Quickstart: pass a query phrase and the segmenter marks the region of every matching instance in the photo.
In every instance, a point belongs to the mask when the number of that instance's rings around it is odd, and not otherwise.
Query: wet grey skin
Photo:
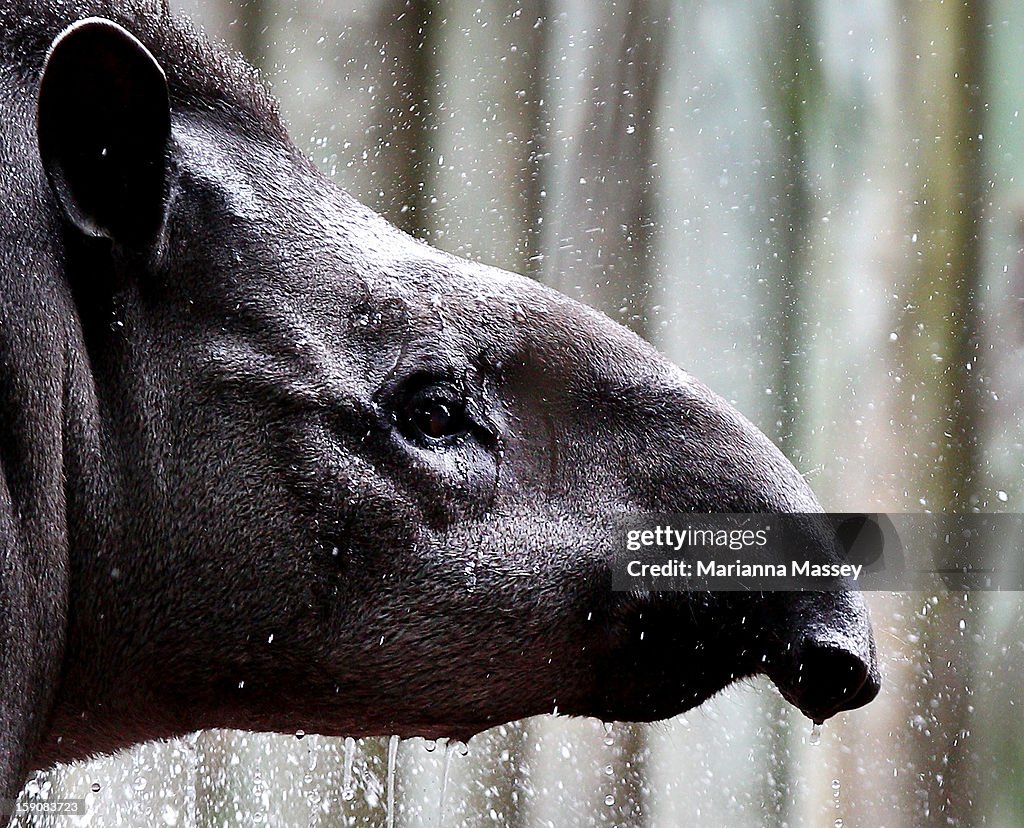
[[[0,6],[0,531],[0,797],[16,795],[30,770],[208,727],[360,736],[374,734],[465,738],[493,725],[544,712],[635,721],[659,720],[689,709],[738,679],[766,672],[792,703],[816,721],[867,703],[880,688],[874,645],[865,606],[857,593],[649,594],[612,592],[610,570],[617,519],[647,512],[818,512],[821,507],[799,473],[764,436],[728,404],[622,326],[532,280],[445,254],[405,235],[331,184],[290,142],[266,93],[242,61],[209,47],[189,25],[147,5],[15,0]],[[808,529],[807,547],[832,555],[828,534]]]

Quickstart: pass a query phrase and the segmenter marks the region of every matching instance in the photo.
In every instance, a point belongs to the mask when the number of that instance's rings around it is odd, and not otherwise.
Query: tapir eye
[[[459,435],[469,430],[470,424],[463,398],[455,389],[445,385],[431,385],[414,392],[407,402],[400,425],[407,438],[432,443],[445,440]]]

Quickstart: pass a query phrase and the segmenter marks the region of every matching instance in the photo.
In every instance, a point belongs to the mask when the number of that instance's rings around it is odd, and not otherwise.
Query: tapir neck
[[[69,601],[69,541],[67,511],[68,481],[63,449],[67,441],[66,415],[68,358],[66,330],[51,314],[68,301],[58,282],[45,279],[56,271],[51,260],[35,243],[30,227],[21,225],[27,237],[13,241],[24,258],[18,273],[0,271],[0,643],[0,766],[0,798],[11,798],[20,790],[51,715],[64,653]],[[15,203],[5,197],[0,175],[0,203]]]

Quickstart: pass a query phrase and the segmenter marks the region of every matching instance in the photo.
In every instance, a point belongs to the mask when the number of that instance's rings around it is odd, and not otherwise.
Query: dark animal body
[[[769,441],[721,399],[622,327],[532,280],[452,257],[407,237],[336,188],[289,141],[269,97],[247,67],[156,6],[14,0],[0,7],[0,483],[0,797],[14,797],[32,769],[202,728],[465,737],[500,722],[549,711],[617,720],[657,720],[692,707],[738,678],[767,671],[786,697],[816,720],[868,702],[879,689],[874,647],[864,605],[854,593],[649,595],[611,592],[612,527],[622,514],[695,511],[814,512],[820,508],[801,476]],[[806,541],[817,548],[831,541],[810,531]]]

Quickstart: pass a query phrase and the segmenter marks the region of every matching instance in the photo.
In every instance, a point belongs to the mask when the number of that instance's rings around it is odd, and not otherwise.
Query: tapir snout
[[[880,678],[875,644],[864,600],[858,592],[835,592],[806,597],[806,607],[799,606],[800,616],[795,625],[795,639],[769,674],[784,697],[811,719],[819,723],[843,711],[859,708],[871,702],[880,691]]]
[[[832,592],[759,592],[748,594],[669,594],[630,595],[619,602],[616,635],[623,646],[613,645],[605,695],[609,715],[651,718],[697,703],[733,680],[756,673],[768,674],[785,698],[816,722],[869,703],[879,692],[880,678],[874,638],[863,598],[849,582]],[[617,379],[607,374],[595,381],[610,404],[601,414],[632,439],[619,458],[629,485],[628,504],[638,512],[656,514],[715,513],[784,513],[791,516],[799,548],[819,560],[842,561],[838,539],[813,492],[793,465],[764,434],[730,405],[690,375],[648,353],[644,365]],[[624,677],[617,672],[622,663],[629,664],[630,674]],[[614,339],[610,329],[601,338],[608,343]]]

